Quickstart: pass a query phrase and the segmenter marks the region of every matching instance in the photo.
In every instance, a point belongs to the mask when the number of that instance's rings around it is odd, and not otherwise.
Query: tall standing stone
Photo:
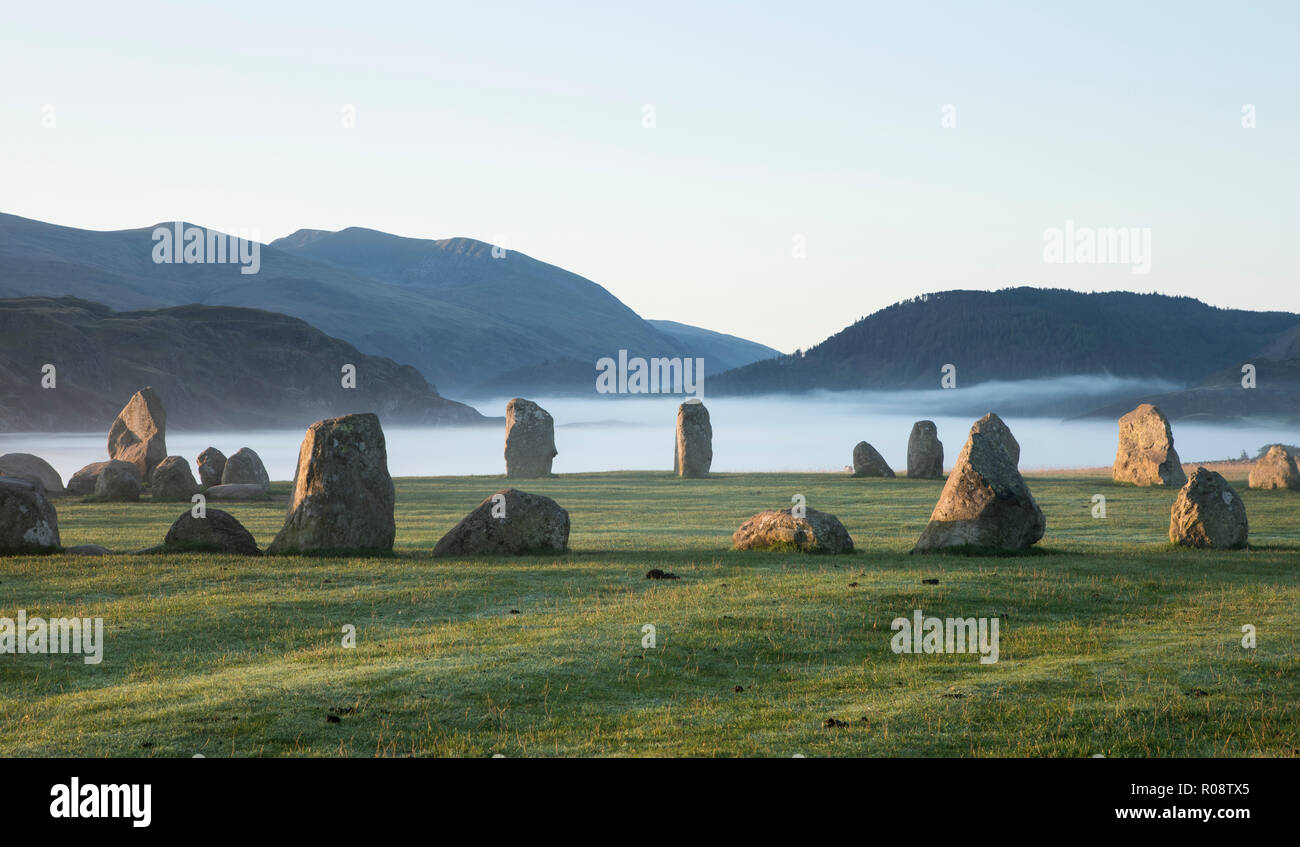
[[[1171,510],[1169,533],[1170,542],[1177,545],[1206,548],[1236,549],[1245,547],[1248,542],[1248,522],[1244,504],[1235,491],[1219,473],[1198,466],[1181,490]]]
[[[1019,445],[998,415],[990,413],[975,423],[927,525],[912,552],[923,553],[957,547],[966,547],[999,551],[1019,551],[1027,549],[1043,537],[1046,521],[1018,469]]]
[[[909,478],[939,479],[943,478],[943,463],[944,457],[943,446],[937,437],[937,427],[933,421],[923,420],[914,423],[909,438],[907,452],[907,474]]]
[[[551,415],[534,402],[520,398],[513,398],[507,405],[504,455],[507,477],[524,478],[536,478],[549,476],[552,471],[552,462],[557,453],[554,438],[554,422]]]
[[[679,476],[689,478],[703,478],[708,476],[713,456],[712,443],[712,430],[708,410],[699,399],[690,399],[679,406],[676,421],[676,442],[674,470]]]
[[[301,445],[293,491],[284,526],[268,548],[267,553],[339,553],[345,552],[390,553],[395,535],[394,486],[387,467],[386,442],[377,414],[364,413],[323,420],[310,426]]]
[[[1129,482],[1142,486],[1183,486],[1187,480],[1176,451],[1169,421],[1159,408],[1151,404],[1142,404],[1119,419],[1119,443],[1113,467],[1113,480],[1123,482]]]
[[[166,412],[160,397],[151,387],[147,387],[134,394],[112,424],[108,438],[108,451],[110,459],[130,462],[136,466],[143,480],[149,479],[154,467],[167,456],[165,440]]]

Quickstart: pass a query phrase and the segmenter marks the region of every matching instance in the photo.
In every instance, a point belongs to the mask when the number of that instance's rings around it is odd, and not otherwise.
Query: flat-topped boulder
[[[911,478],[940,479],[944,478],[943,469],[944,453],[942,444],[937,437],[937,426],[933,421],[923,420],[914,423],[909,438],[907,452],[907,476]]]
[[[155,467],[150,480],[151,493],[153,501],[189,501],[199,489],[199,485],[194,478],[187,460],[180,456],[168,456]]]
[[[507,403],[504,459],[506,464],[506,476],[514,478],[535,478],[546,477],[551,474],[553,459],[558,455],[554,438],[554,422],[552,416],[536,403],[522,398],[514,398]]]
[[[832,514],[805,507],[799,516],[791,509],[762,511],[747,520],[733,533],[733,548],[739,551],[793,552],[819,554],[851,553],[854,549],[853,541],[840,520]]]
[[[245,447],[238,450],[226,459],[221,476],[221,485],[257,485],[268,491],[270,487],[269,476],[259,455],[253,449]]]
[[[65,493],[63,482],[57,471],[43,459],[32,454],[22,453],[11,453],[0,456],[0,477],[17,478],[39,483],[47,496],[57,496]]]
[[[109,460],[96,474],[91,496],[97,500],[107,502],[133,502],[138,501],[142,488],[142,480],[137,464],[119,460]]]
[[[223,474],[227,460],[223,452],[214,447],[210,446],[198,455],[196,462],[199,473],[199,481],[203,487],[207,488],[221,484]]]
[[[1240,497],[1219,473],[1198,466],[1181,490],[1171,510],[1169,533],[1170,542],[1177,545],[1204,548],[1237,549],[1247,546],[1249,529],[1245,507]]]
[[[0,555],[40,554],[58,552],[61,548],[56,510],[45,495],[41,483],[10,477],[0,477]]]
[[[1248,484],[1249,488],[1270,489],[1286,489],[1293,490],[1300,489],[1300,472],[1294,459],[1283,445],[1273,445],[1254,465],[1249,473]]]
[[[1151,404],[1142,404],[1119,419],[1119,443],[1113,467],[1113,480],[1144,486],[1181,486],[1188,481],[1175,448],[1170,422],[1159,408]]]
[[[195,517],[191,511],[184,512],[169,528],[162,545],[162,550],[178,552],[211,552],[257,556],[261,554],[254,537],[236,518],[221,509],[205,509],[205,516],[201,518]]]
[[[706,478],[709,474],[713,456],[711,423],[708,410],[697,397],[683,402],[678,409],[676,421],[674,472],[684,478]]]
[[[108,437],[108,454],[110,459],[129,462],[136,466],[142,480],[149,478],[155,466],[167,456],[165,440],[166,414],[161,398],[151,387],[146,387],[133,395],[112,424]]]
[[[223,484],[206,489],[203,493],[205,498],[209,500],[226,501],[263,501],[271,499],[269,490],[260,485],[252,484]]]
[[[853,449],[852,457],[853,477],[875,477],[894,478],[895,474],[881,454],[870,444],[865,441],[860,441]]]
[[[566,551],[570,528],[570,514],[551,498],[510,488],[503,488],[483,501],[441,538],[433,552],[434,557],[462,557],[483,554],[502,554],[521,555],[535,553],[562,553]]]
[[[930,518],[912,552],[925,553],[957,548],[1003,552],[1024,551],[1041,539],[1045,530],[1045,519],[1018,469],[1019,446],[1009,429],[997,415],[990,413],[974,424]]]
[[[387,467],[386,441],[377,415],[366,413],[321,420],[309,427],[302,443],[285,524],[266,551],[273,554],[362,552],[391,553],[395,534],[395,489]]]

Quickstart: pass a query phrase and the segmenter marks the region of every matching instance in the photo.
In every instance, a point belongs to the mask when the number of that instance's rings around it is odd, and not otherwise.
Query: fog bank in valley
[[[786,471],[840,471],[851,462],[852,446],[862,439],[872,443],[896,469],[905,467],[907,439],[914,420],[934,419],[945,447],[947,468],[952,466],[973,420],[993,410],[1006,420],[1022,446],[1022,469],[1109,466],[1115,456],[1117,421],[1100,418],[1063,419],[1024,412],[1048,404],[1090,403],[1102,396],[1162,388],[1158,383],[1077,377],[1039,382],[993,383],[953,390],[825,393],[754,397],[705,397],[714,432],[714,470],[721,472]],[[671,469],[675,415],[681,396],[655,395],[632,397],[530,397],[552,413],[556,422],[556,473]],[[394,476],[503,474],[503,428],[497,426],[424,428],[386,427],[390,469]],[[168,431],[168,452],[192,459],[209,445],[228,453],[247,445],[260,453],[273,479],[290,480],[303,433],[310,420],[301,429],[227,432]],[[1185,461],[1230,458],[1272,442],[1296,443],[1300,434],[1286,426],[1174,422],[1176,447]],[[81,466],[105,458],[105,434],[0,434],[0,452],[31,452],[45,457],[66,479]],[[485,415],[502,415],[508,398],[502,397],[474,404]]]

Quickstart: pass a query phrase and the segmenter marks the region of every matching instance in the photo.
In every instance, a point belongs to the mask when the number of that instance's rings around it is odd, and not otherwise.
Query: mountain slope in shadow
[[[699,355],[690,341],[656,329],[597,283],[515,251],[494,252],[492,245],[466,238],[438,240],[410,239],[355,227],[334,233],[307,229],[261,247],[259,273],[243,275],[238,264],[156,264],[153,260],[153,227],[105,232],[76,229],[0,214],[0,297],[73,296],[121,309],[143,309],[190,304],[240,306],[292,315],[364,351],[415,366],[431,382],[446,389],[480,385],[497,376],[552,360],[591,362],[625,348],[637,355]]]
[[[106,306],[78,299],[29,297],[0,301],[0,429],[11,431],[105,431],[134,391],[151,384],[164,398],[170,427],[244,429],[267,427],[304,427],[319,419],[354,412],[377,412],[386,425],[478,424],[490,422],[473,408],[442,397],[415,368],[364,353],[296,318],[253,309],[191,305],[152,310],[116,312]],[[343,366],[355,365],[355,388],[344,388]],[[54,365],[55,388],[41,387],[46,365]]]
[[[1300,325],[1268,342],[1256,355],[1248,357],[1240,364],[1218,370],[1190,387],[1182,390],[1135,395],[1091,411],[1083,417],[1118,417],[1141,403],[1154,403],[1171,419],[1192,420],[1269,420],[1300,424]],[[1247,380],[1246,365],[1253,367],[1252,380]]]

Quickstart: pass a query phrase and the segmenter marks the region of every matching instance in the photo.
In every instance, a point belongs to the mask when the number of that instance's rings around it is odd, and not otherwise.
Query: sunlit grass
[[[0,615],[103,616],[107,630],[104,662],[89,667],[76,656],[0,655],[0,753],[4,755],[176,756],[337,755],[998,755],[1111,756],[1300,755],[1300,493],[1238,490],[1246,500],[1255,550],[1223,553],[1169,549],[1166,532],[1174,491],[1136,488],[1084,477],[1029,478],[1049,525],[1038,555],[1004,558],[907,555],[942,488],[942,481],[853,479],[829,474],[746,474],[683,482],[665,473],[608,473],[524,482],[518,487],[555,498],[571,512],[570,555],[459,561],[429,559],[431,547],[462,515],[506,482],[498,476],[397,480],[398,558],[330,559],[202,556],[27,557],[0,559]],[[788,506],[794,493],[844,521],[859,551],[832,557],[729,552],[731,533],[755,511]],[[57,502],[64,545],[95,543],[123,552],[157,544],[184,504],[96,504],[65,500]],[[889,622],[918,608],[936,616],[1001,616],[1001,659],[985,666],[973,655],[894,655]],[[284,503],[215,505],[236,515],[265,547],[283,521]],[[1257,649],[1240,647],[1243,623],[1258,630]],[[643,624],[657,627],[656,649],[641,648]],[[1091,497],[1107,497],[1107,518],[1093,520]],[[678,574],[676,581],[646,581],[651,567]],[[346,624],[356,626],[356,649],[340,646]],[[823,728],[828,717],[848,726]]]

